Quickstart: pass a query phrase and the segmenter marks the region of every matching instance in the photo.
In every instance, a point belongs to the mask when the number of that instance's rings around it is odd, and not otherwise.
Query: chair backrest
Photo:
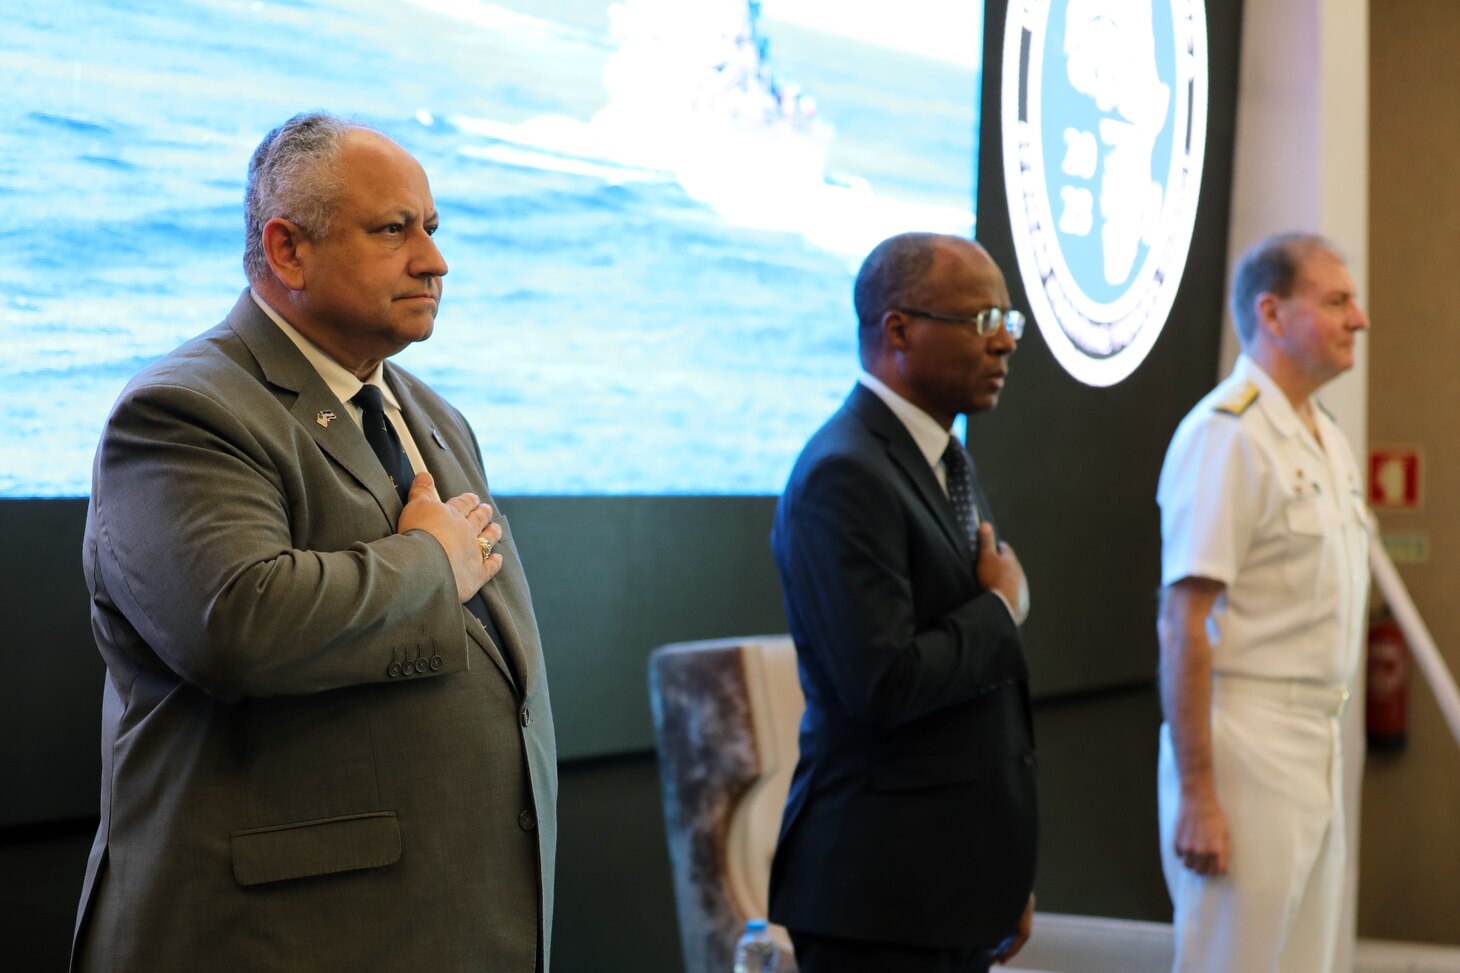
[[[789,637],[746,644],[742,647],[741,658],[746,680],[760,775],[736,806],[727,838],[727,876],[734,903],[749,916],[762,917],[767,914],[770,866],[798,753],[798,730],[805,703],[799,680],[794,647]]]
[[[725,973],[730,970],[734,944],[748,918],[766,916],[770,864],[797,755],[797,732],[804,704],[792,644],[787,636],[762,636],[667,645],[655,650],[650,659],[650,681],[666,826],[686,973]],[[771,928],[781,947],[780,971],[791,973],[796,969],[785,930]]]

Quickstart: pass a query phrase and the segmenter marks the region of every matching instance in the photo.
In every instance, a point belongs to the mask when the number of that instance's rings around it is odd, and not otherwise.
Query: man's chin
[[[1328,380],[1336,378],[1351,370],[1356,365],[1356,358],[1353,352],[1350,350],[1345,352],[1341,352],[1333,356],[1331,360],[1330,374]]]
[[[396,331],[403,344],[408,344],[421,342],[430,338],[434,332],[435,311],[433,306],[429,314],[421,313],[401,322]]]
[[[990,411],[997,407],[1002,392],[982,392],[970,401],[966,414],[971,415],[982,412]]]

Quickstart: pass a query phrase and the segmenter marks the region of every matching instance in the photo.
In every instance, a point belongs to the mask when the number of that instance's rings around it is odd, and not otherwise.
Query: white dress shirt
[[[423,458],[403,417],[399,402],[383,376],[383,364],[377,366],[365,383],[294,328],[256,292],[251,289],[250,294],[256,304],[290,339],[308,360],[347,410],[358,426],[362,426],[362,409],[350,401],[365,384],[372,384],[380,390],[384,403],[384,410],[399,438],[414,472],[418,473],[426,469]]]
[[[862,370],[858,381],[882,400],[907,429],[915,444],[928,462],[939,484],[947,495],[947,474],[942,457],[952,437],[949,431],[924,411],[899,395],[872,374]]]
[[[899,395],[875,376],[863,370],[859,375],[859,382],[879,397],[903,424],[921,453],[928,462],[943,492],[947,495],[947,473],[942,457],[953,437],[938,421],[918,407]],[[1021,624],[1027,615],[1027,604],[1022,616],[1000,591],[989,589],[1003,604],[1016,624]],[[974,512],[976,520],[981,519],[975,503]]]

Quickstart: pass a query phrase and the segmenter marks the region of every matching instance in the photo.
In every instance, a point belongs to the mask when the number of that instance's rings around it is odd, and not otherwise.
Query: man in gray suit
[[[97,452],[84,548],[94,631],[109,672],[104,691],[101,822],[85,877],[71,965],[78,970],[546,970],[552,914],[557,760],[542,655],[526,582],[507,521],[494,511],[474,434],[458,411],[387,358],[431,334],[447,266],[431,237],[439,221],[424,170],[388,137],[326,114],[297,116],[264,138],[249,167],[245,264],[250,284],[224,322],[143,370],[120,395]]]

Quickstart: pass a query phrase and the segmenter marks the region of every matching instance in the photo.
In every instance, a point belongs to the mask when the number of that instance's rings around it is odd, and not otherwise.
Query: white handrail
[[[1460,690],[1455,681],[1380,539],[1377,519],[1371,516],[1370,563],[1373,577],[1408,642],[1412,656],[1428,683],[1456,741],[1460,746]]]

